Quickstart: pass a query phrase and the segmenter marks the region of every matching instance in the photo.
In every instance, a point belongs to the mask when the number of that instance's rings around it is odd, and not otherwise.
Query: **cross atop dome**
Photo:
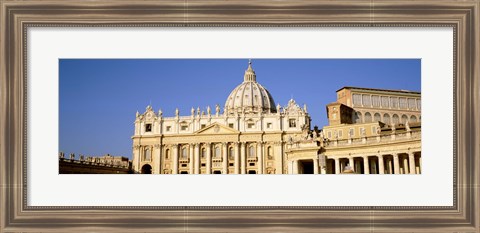
[[[245,72],[244,78],[244,82],[256,82],[256,76],[255,72],[252,67],[252,63],[250,58],[249,60],[249,64],[247,70]]]

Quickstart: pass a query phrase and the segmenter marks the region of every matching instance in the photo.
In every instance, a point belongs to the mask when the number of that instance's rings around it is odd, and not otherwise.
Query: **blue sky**
[[[173,116],[176,108],[180,109],[180,115],[189,115],[192,107],[204,109],[209,105],[214,109],[215,104],[219,104],[223,109],[226,99],[232,90],[243,81],[243,76],[248,64],[248,59],[61,59],[59,63],[60,81],[60,122],[59,149],[67,154],[71,153],[87,155],[101,155],[105,154],[120,155],[132,158],[132,142],[135,114],[137,110],[142,113],[150,102],[156,113],[160,107],[165,116]],[[320,128],[327,125],[326,104],[336,101],[336,91],[344,86],[409,90],[414,91],[421,91],[421,59],[252,59],[252,65],[257,75],[257,81],[270,91],[276,104],[285,105],[292,96],[301,107],[305,103],[312,118],[312,127],[317,124]]]

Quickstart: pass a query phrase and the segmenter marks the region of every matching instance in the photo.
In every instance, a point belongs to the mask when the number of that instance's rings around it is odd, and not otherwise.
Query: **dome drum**
[[[235,88],[229,95],[225,104],[225,111],[229,113],[239,112],[252,113],[273,113],[277,112],[274,101],[271,95],[266,88],[265,88],[256,81],[256,75],[254,71],[251,66],[251,61],[247,70],[245,71],[244,82]]]

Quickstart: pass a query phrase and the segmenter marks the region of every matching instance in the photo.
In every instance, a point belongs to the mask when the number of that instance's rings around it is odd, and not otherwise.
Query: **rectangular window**
[[[415,109],[415,104],[416,106],[415,102],[415,99],[408,99],[408,105],[409,109]]]
[[[182,125],[181,128],[182,131],[184,131],[188,130],[188,126],[184,125]]]
[[[234,124],[233,123],[229,123],[229,127],[232,128],[234,128]]]
[[[365,128],[361,127],[360,130],[360,136],[365,136],[366,135]]]
[[[207,165],[204,163],[202,163],[201,166],[204,167]]]
[[[328,131],[327,134],[328,136],[326,137],[331,138],[331,131]]]
[[[187,164],[182,164],[182,167],[187,167]]]
[[[398,108],[398,98],[396,97],[390,97],[391,103],[391,108]]]
[[[354,131],[355,133],[354,128],[350,128],[349,131],[349,135],[350,137],[354,137]]]
[[[289,119],[289,127],[292,127],[290,128],[295,127],[296,127],[296,120],[294,119]]]
[[[145,128],[145,132],[151,132],[152,130],[152,124],[146,124]]]
[[[375,95],[373,96],[372,97],[372,105],[375,107],[380,107],[380,97]]]
[[[361,105],[361,95],[359,94],[354,94],[352,95],[353,97],[353,104],[356,105]]]
[[[343,137],[343,130],[339,130],[338,133],[338,137],[341,138]]]
[[[201,129],[205,128],[207,126],[205,124],[201,124]]]
[[[247,126],[247,128],[251,129],[254,128],[255,124],[253,123],[248,123]]]
[[[166,126],[166,130],[167,132],[171,131],[171,126]]]
[[[272,123],[267,123],[267,128],[270,128],[268,129],[272,128]]]
[[[376,131],[377,127],[376,126],[372,126],[371,129],[372,136],[373,135],[375,135],[377,130]]]
[[[405,98],[399,98],[399,107],[402,109],[407,109],[407,99]]]
[[[371,99],[370,95],[368,95],[364,94],[363,96],[362,94],[362,100],[363,106],[371,106]]]
[[[416,102],[417,102],[417,106],[418,110],[421,110],[421,99],[417,99]]]
[[[385,96],[383,96],[381,97],[382,101],[382,107],[384,108],[388,108],[389,106],[389,98]]]

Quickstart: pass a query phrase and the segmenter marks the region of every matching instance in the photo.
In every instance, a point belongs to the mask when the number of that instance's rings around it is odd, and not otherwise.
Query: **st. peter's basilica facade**
[[[133,157],[132,166],[135,173],[168,174],[339,174],[346,173],[369,174],[421,174],[421,104],[420,93],[400,90],[387,90],[351,87],[345,87],[337,91],[337,101],[326,106],[329,124],[322,129],[311,128],[311,119],[305,106],[300,106],[292,99],[284,106],[275,103],[270,93],[258,82],[250,61],[242,82],[230,93],[222,109],[218,105],[212,110],[209,106],[206,110],[192,108],[190,114],[181,116],[177,108],[174,117],[165,117],[161,111],[155,112],[150,105],[143,114],[137,112],[133,139]]]

